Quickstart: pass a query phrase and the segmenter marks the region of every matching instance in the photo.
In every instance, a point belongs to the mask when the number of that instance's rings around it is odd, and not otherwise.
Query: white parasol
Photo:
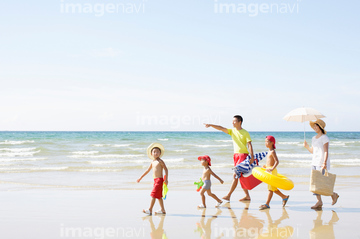
[[[325,116],[323,115],[318,111],[312,108],[301,107],[293,110],[286,115],[283,119],[287,121],[303,122],[307,121],[311,121],[316,120],[320,118],[324,118]],[[304,124],[304,141],[305,139],[305,122]]]

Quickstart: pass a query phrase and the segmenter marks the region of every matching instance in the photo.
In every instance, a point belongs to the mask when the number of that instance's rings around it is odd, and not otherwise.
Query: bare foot
[[[165,211],[159,210],[155,212],[156,215],[159,214],[165,215],[167,213]]]
[[[332,200],[332,205],[335,205],[339,197],[340,196],[336,193],[335,192],[332,196],[333,202]]]
[[[323,205],[323,203],[322,202],[318,202],[313,206],[312,205],[311,209],[321,209]]]
[[[226,195],[228,196],[223,196],[225,197],[221,198],[227,201],[230,201],[230,196]]]
[[[240,199],[239,201],[243,202],[250,201],[251,201],[251,198],[245,196],[245,197]]]
[[[152,212],[148,209],[144,210],[146,209],[143,209],[143,213],[150,215],[152,215]]]

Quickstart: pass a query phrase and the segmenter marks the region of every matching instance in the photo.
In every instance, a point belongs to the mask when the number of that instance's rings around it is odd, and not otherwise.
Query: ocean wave
[[[2,142],[0,142],[0,144],[7,145],[18,145],[30,143],[34,143],[36,141],[31,140],[19,141],[10,141],[6,140]]]
[[[233,164],[225,163],[216,163],[211,165],[213,166],[211,167],[216,168],[234,168],[234,165]]]
[[[100,152],[98,151],[75,151],[77,152],[72,152],[72,154],[81,155],[92,155],[97,154]]]
[[[0,158],[0,162],[6,162],[21,161],[40,161],[48,159],[46,158]]]
[[[74,170],[72,169],[68,169],[67,171],[85,172],[119,172],[123,171],[122,169],[118,168],[109,168],[103,169],[105,168],[98,168],[84,169],[80,169],[82,168]]]
[[[312,158],[312,154],[308,153],[310,154],[284,154],[278,153],[277,155],[278,157],[291,158]]]
[[[113,144],[115,145],[111,145],[111,147],[127,147],[131,145],[132,144]]]
[[[104,164],[115,164],[120,162],[118,161],[87,161],[88,163],[93,164],[101,164],[99,165]]]
[[[189,150],[185,150],[184,149],[180,150],[173,150],[176,152],[187,152]]]
[[[330,159],[330,161],[331,165],[336,167],[341,166],[360,166],[360,159]]]
[[[176,162],[184,162],[185,160],[185,158],[167,158],[163,160],[165,163]]]
[[[114,148],[123,147],[127,147],[133,144],[93,144],[90,146],[97,147],[116,147]]]
[[[105,154],[101,155],[70,155],[66,157],[75,158],[132,158],[142,157],[146,156],[142,154],[136,155],[129,155],[113,154]]]
[[[129,148],[130,150],[139,151],[146,151],[146,148]]]
[[[9,168],[0,168],[0,171],[3,173],[9,172],[12,173],[17,172],[17,173],[21,172],[22,173],[27,172],[31,172],[48,171],[60,171],[65,170],[69,167],[33,167],[25,168],[27,167],[18,168],[13,167]]]
[[[40,150],[36,151],[30,152],[14,152],[4,153],[0,153],[0,157],[27,157],[34,156],[32,155],[36,154],[40,152]]]
[[[304,145],[300,142],[277,142],[277,144],[290,145]]]
[[[360,163],[360,159],[356,158],[352,159],[330,159],[332,164],[332,162],[334,162],[338,163],[347,162],[355,162]]]
[[[90,146],[97,147],[102,147],[111,146],[111,144],[93,144]]]
[[[204,148],[219,147],[228,147],[232,145],[194,145],[195,147]]]
[[[233,140],[215,140],[215,142],[227,142],[225,143],[229,142],[233,142]]]
[[[35,149],[37,148],[33,147],[31,148],[0,148],[0,151],[16,152],[25,152],[37,150]]]
[[[345,142],[337,141],[332,141],[331,140],[330,145],[337,146],[344,146],[347,144]]]
[[[162,138],[156,140],[163,141],[168,141],[170,139],[166,138],[160,139]]]

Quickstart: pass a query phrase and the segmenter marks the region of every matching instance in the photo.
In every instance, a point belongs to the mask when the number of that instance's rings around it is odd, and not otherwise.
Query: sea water
[[[151,161],[147,156],[146,149],[153,142],[158,142],[164,145],[166,154],[162,157],[169,170],[169,185],[180,190],[194,189],[193,181],[198,181],[203,170],[197,158],[201,155],[209,155],[212,160],[212,170],[226,182],[231,182],[233,163],[233,144],[230,136],[222,132],[214,132],[0,132],[0,190],[30,190],[36,188],[57,188],[73,190],[99,190],[106,189],[110,190],[127,189],[148,189],[153,180],[150,172],[139,185],[135,182],[149,166]],[[266,151],[265,140],[266,135],[273,135],[276,139],[277,153],[280,163],[278,167],[278,172],[287,176],[297,185],[307,185],[309,181],[311,159],[311,155],[303,146],[304,137],[303,132],[250,132],[255,153]],[[360,185],[359,175],[360,165],[360,132],[327,132],[330,139],[330,148],[331,172],[337,174],[337,186],[350,187],[354,184]],[[316,133],[307,131],[306,139],[311,145],[311,139]]]

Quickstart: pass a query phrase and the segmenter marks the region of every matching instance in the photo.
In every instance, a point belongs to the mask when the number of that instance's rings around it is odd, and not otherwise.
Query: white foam
[[[144,151],[147,149],[145,148],[128,148],[135,151]]]
[[[48,158],[17,158],[13,157],[15,158],[0,158],[0,162],[5,162],[20,161],[36,161],[45,160]]]
[[[119,163],[119,161],[87,161],[91,164],[110,164]]]
[[[71,155],[66,157],[75,158],[134,158],[146,156],[142,154],[136,155],[129,155],[113,154],[104,154],[102,155]]]
[[[163,141],[168,141],[170,139],[166,138],[162,138],[164,139],[158,139],[156,140]]]
[[[231,140],[215,140],[215,142],[234,142]]]
[[[20,168],[16,168],[13,167],[9,168],[0,168],[0,171],[53,171],[64,170],[68,168],[69,167],[32,167],[26,168],[24,167]]]
[[[36,151],[30,152],[14,152],[4,153],[0,153],[0,157],[19,157],[17,156],[24,157],[29,157],[34,155],[35,154],[40,152],[40,150]]]
[[[97,154],[100,152],[98,151],[75,151],[77,152],[72,152],[72,154],[81,155],[92,155]]]
[[[331,144],[329,145],[340,146],[345,146],[345,142],[338,141],[334,141],[329,143]]]
[[[276,144],[292,145],[302,145],[302,143],[298,142],[276,142]]]
[[[96,147],[127,147],[131,145],[132,144],[94,144],[91,146]]]
[[[29,143],[33,143],[36,142],[32,140],[18,141],[11,141],[5,140],[4,142],[0,142],[0,144],[7,145],[17,145]]]
[[[131,145],[132,144],[114,144],[116,145],[112,145],[112,147],[127,147]]]
[[[165,163],[172,162],[183,162],[186,160],[183,158],[172,158],[174,159],[169,158],[171,159],[167,158],[163,160]]]
[[[102,147],[111,146],[111,144],[94,144],[91,146],[96,147]]]
[[[344,163],[360,163],[360,159],[356,159],[358,158],[354,159],[330,159],[330,162],[333,163],[341,163],[339,164]]]
[[[145,159],[147,160],[135,160],[131,161],[133,163],[143,164],[144,163],[149,163],[152,161],[149,159]],[[126,162],[130,162],[130,161],[124,161]]]
[[[233,164],[223,163],[216,163],[212,164],[212,167],[215,168],[232,168],[234,167]]]
[[[176,152],[187,152],[189,150],[173,150]]]
[[[36,149],[35,147],[32,148],[0,148],[0,151],[16,152],[25,152],[37,150]]]
[[[78,169],[75,171],[80,172],[120,172],[123,170],[118,168],[114,169],[103,169],[95,168],[93,169]]]
[[[310,154],[283,154],[279,153],[278,155],[277,153],[278,157],[291,158],[312,158],[312,154],[308,153]]]
[[[219,147],[229,147],[229,145],[194,145],[195,147],[204,148]]]

